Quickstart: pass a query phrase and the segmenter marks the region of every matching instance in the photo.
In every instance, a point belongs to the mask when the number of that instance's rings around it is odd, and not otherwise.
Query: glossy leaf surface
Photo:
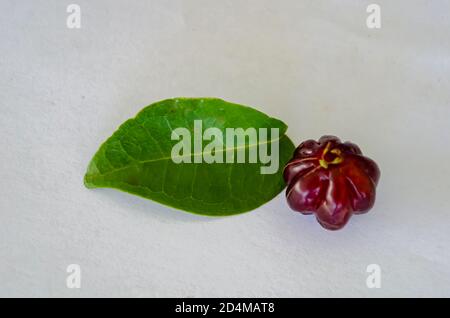
[[[177,98],[157,102],[145,108],[134,118],[128,120],[108,139],[102,144],[89,165],[84,181],[88,188],[108,187],[131,193],[179,209],[203,215],[219,216],[236,214],[252,210],[270,200],[286,187],[282,175],[283,167],[291,157],[295,147],[285,134],[287,126],[282,122],[252,108],[212,98]],[[191,163],[174,163],[171,156],[172,148],[180,141],[171,139],[173,131],[179,127],[188,128],[194,139],[194,121],[201,121],[203,131],[211,127],[215,127],[222,131],[225,145],[226,128],[261,128],[269,128],[269,138],[265,144],[269,147],[268,154],[274,142],[279,142],[279,158],[278,171],[273,174],[261,174],[261,166],[268,166],[259,161],[255,163],[236,163],[194,163],[194,157],[203,154],[193,151]],[[270,133],[270,128],[279,128],[279,135],[275,140]],[[248,153],[251,147],[261,147],[259,138],[256,144],[246,143]],[[203,140],[201,150],[203,152],[210,140]],[[224,146],[224,158],[227,151],[238,151]]]

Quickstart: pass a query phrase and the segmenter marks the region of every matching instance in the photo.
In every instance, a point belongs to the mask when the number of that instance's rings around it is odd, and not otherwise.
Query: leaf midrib
[[[140,161],[135,159],[129,155],[123,147],[122,148],[126,154],[131,158],[133,158],[134,162],[123,167],[111,170],[107,172],[103,173],[99,173],[88,175],[87,173],[86,177],[93,178],[101,176],[105,176],[109,174],[128,169],[134,166],[141,165],[148,163],[168,160],[173,158],[172,156],[155,159],[144,160]],[[217,153],[222,153],[233,150],[233,151],[241,149],[249,149],[260,145],[269,144],[273,142],[281,140],[286,135],[282,135],[282,136],[276,139],[272,139],[267,142],[262,142],[260,143],[230,148],[223,148]],[[199,156],[204,154],[205,152],[195,153],[189,155],[183,156],[178,156],[175,158],[183,158],[194,157]],[[97,164],[94,162],[95,166]],[[97,169],[98,171],[98,166]]]

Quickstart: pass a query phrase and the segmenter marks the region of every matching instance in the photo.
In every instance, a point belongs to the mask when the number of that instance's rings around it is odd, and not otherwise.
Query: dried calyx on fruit
[[[293,159],[288,162],[284,170],[284,178],[287,184],[286,196],[288,203],[291,208],[304,214],[315,214],[318,221],[324,228],[331,230],[341,229],[348,221],[352,214],[361,214],[370,210],[375,203],[376,188],[380,175],[380,170],[374,161],[364,156],[358,146],[350,142],[343,143],[336,136],[323,136],[318,141],[312,140],[305,141],[296,148]]]

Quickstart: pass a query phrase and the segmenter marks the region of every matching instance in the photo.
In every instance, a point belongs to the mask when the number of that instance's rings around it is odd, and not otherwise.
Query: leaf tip
[[[96,186],[88,179],[90,179],[88,173],[86,173],[83,179],[84,186],[89,189],[95,188]]]

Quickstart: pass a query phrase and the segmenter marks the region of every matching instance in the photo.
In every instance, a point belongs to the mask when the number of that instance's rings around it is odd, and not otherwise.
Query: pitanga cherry
[[[374,161],[362,155],[360,148],[355,144],[348,142],[343,143],[336,136],[323,136],[318,141],[308,140],[301,143],[295,150],[293,159],[288,162],[284,170],[284,178],[287,184],[286,196],[288,203],[291,208],[304,214],[315,214],[318,221],[324,228],[331,230],[341,229],[348,221],[352,214],[361,214],[370,210],[374,205],[376,193],[376,188],[380,175],[380,170]]]

